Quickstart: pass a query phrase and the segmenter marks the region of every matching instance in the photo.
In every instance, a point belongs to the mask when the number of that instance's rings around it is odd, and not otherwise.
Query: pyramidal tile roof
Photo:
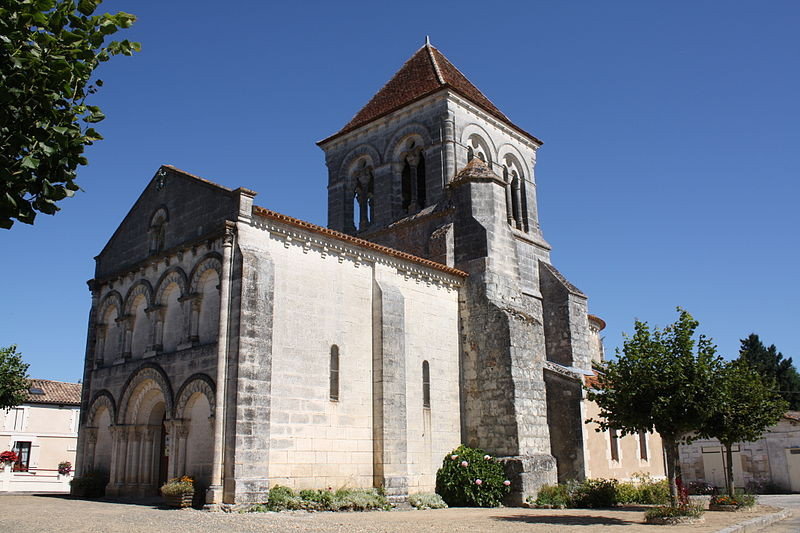
[[[412,55],[394,75],[372,98],[340,131],[318,143],[320,144],[354,130],[378,118],[443,89],[448,88],[459,94],[498,119],[504,122],[520,133],[540,144],[540,140],[515,125],[436,48],[427,43]]]

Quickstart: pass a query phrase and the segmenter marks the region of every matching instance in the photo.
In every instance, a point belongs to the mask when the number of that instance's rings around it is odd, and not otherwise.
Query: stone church
[[[270,486],[278,484],[299,488],[382,486],[393,498],[434,489],[436,472],[445,454],[462,442],[504,459],[512,482],[511,502],[520,502],[546,483],[589,475],[585,401],[581,386],[598,349],[585,295],[555,269],[538,220],[534,168],[541,141],[510,120],[437,49],[426,42],[342,129],[320,142],[328,170],[328,227],[321,227],[253,204],[256,191],[221,186],[168,165],[161,166],[96,259],[88,333],[78,454],[80,471],[103,470],[109,474],[108,495],[150,496],[166,478],[187,474],[196,477],[210,504],[264,501]]]

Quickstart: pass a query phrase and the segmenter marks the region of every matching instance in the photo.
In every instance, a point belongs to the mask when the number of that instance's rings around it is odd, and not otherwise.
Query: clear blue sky
[[[322,225],[326,223],[326,171],[322,152],[313,144],[343,126],[423,42],[425,35],[514,122],[545,141],[538,155],[537,176],[541,222],[555,265],[590,297],[590,311],[606,319],[606,350],[611,353],[637,317],[662,326],[676,319],[675,306],[687,307],[728,358],[736,356],[740,339],[753,332],[800,361],[799,207],[800,87],[800,3],[794,1],[558,2],[537,0],[515,4],[478,2],[234,2],[180,1],[157,2],[105,1],[102,10],[134,12],[140,19],[125,35],[142,42],[143,52],[106,63],[99,73],[106,83],[94,100],[109,117],[98,126],[107,139],[88,149],[90,164],[79,172],[80,193],[54,217],[40,215],[33,227],[17,223],[11,231],[0,230],[3,248],[0,274],[4,282],[0,345],[18,344],[35,377],[75,381],[81,377],[90,297],[85,282],[93,276],[94,259],[160,164],[168,163],[231,187],[242,186],[258,191],[257,204]]]

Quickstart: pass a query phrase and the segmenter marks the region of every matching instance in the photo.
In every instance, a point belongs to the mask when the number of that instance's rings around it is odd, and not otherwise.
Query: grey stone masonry
[[[373,296],[373,473],[375,486],[383,487],[389,497],[402,498],[408,495],[408,473],[406,377],[404,298],[398,289],[375,279]]]
[[[243,238],[239,243],[238,263],[234,277],[239,280],[235,287],[240,290],[240,299],[233,298],[232,307],[237,310],[236,316],[231,317],[233,324],[238,323],[238,330],[232,335],[235,345],[235,356],[231,358],[229,366],[229,401],[230,411],[227,415],[227,466],[224,501],[228,503],[258,502],[265,501],[269,487],[269,462],[270,440],[272,347],[274,286],[274,268],[268,251]],[[248,235],[241,231],[239,236]]]

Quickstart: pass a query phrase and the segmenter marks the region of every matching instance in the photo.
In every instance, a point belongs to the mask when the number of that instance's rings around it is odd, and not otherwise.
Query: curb
[[[749,533],[758,531],[772,524],[790,517],[792,516],[792,510],[785,508],[778,512],[754,518],[750,520],[743,522],[718,530],[716,533]]]

